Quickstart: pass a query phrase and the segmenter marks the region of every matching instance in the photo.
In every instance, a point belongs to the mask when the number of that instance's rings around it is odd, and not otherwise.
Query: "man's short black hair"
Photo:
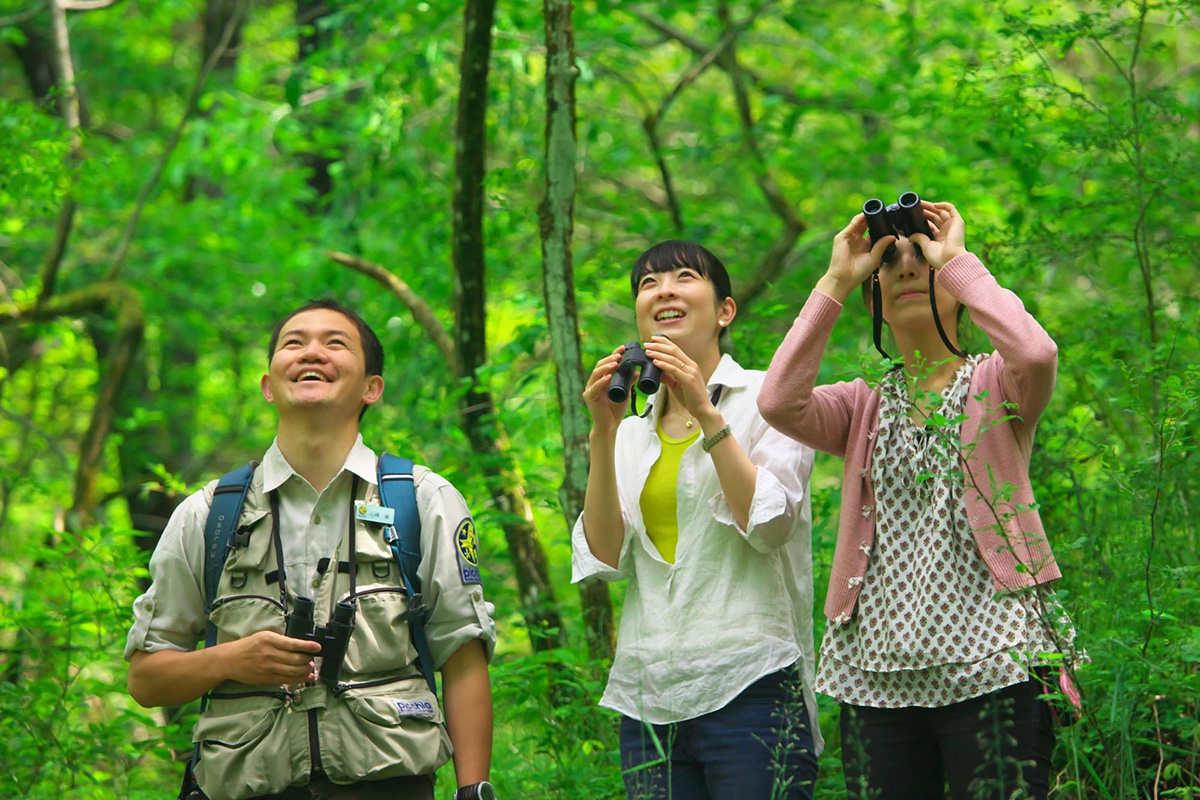
[[[684,240],[673,239],[661,242],[649,248],[638,257],[630,276],[632,293],[636,298],[641,278],[648,274],[668,272],[684,268],[694,269],[701,277],[706,278],[714,285],[717,303],[721,303],[724,299],[732,296],[730,277],[723,263],[711,252],[699,244]]]
[[[331,298],[322,298],[309,301],[289,313],[276,324],[271,335],[268,351],[268,366],[272,359],[282,330],[288,321],[299,314],[314,310],[329,310],[339,313],[354,323],[359,333],[364,352],[366,376],[382,375],[384,364],[384,354],[382,345],[378,337],[366,322],[354,311]]]

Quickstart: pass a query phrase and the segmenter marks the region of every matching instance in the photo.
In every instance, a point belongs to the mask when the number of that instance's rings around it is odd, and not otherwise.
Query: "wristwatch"
[[[494,786],[487,781],[483,781],[458,788],[455,795],[455,800],[497,800],[498,796]]]

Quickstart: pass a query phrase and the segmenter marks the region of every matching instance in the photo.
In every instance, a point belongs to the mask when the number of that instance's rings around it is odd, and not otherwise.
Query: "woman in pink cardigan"
[[[758,401],[763,418],[777,429],[818,450],[844,458],[840,522],[825,609],[827,620],[816,689],[841,702],[842,759],[849,797],[939,798],[948,782],[952,798],[1046,797],[1054,736],[1049,705],[1043,700],[1047,666],[1070,647],[1074,632],[1048,587],[1059,575],[1034,503],[1028,471],[1036,423],[1054,391],[1057,346],[1012,292],[1001,287],[980,261],[965,249],[963,220],[952,204],[921,202],[933,236],[883,237],[871,246],[865,238],[866,220],[860,213],[835,238],[830,268],[818,282],[771,364]],[[862,379],[813,387],[827,340],[846,299],[879,268],[882,312],[904,361],[873,387]],[[997,349],[988,355],[951,356],[939,336],[928,295],[930,269],[936,270],[936,306],[953,348],[958,350],[956,322],[963,307]]]

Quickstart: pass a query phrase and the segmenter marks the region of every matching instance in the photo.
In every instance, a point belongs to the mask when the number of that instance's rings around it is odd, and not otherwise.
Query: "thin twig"
[[[140,191],[132,214],[126,226],[113,258],[112,265],[105,280],[115,281],[122,266],[138,223],[151,193],[155,187],[180,140],[188,122],[196,111],[200,97],[208,79],[225,53],[246,9],[248,0],[241,0],[231,15],[216,46],[210,54],[190,93],[182,118],[172,134],[154,169]]]
[[[70,459],[66,452],[52,435],[37,427],[32,420],[5,407],[0,405],[0,415],[5,417],[19,425],[23,431],[33,433],[45,440],[51,451],[61,462],[65,470],[70,470]]]
[[[411,289],[408,284],[384,266],[347,253],[335,251],[325,251],[326,255],[336,263],[346,266],[372,278],[390,290],[409,310],[415,320],[433,340],[453,374],[458,375],[458,356],[453,339],[428,303]]]

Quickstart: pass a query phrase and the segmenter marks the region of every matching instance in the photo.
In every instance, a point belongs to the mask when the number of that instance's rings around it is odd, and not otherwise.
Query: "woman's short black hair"
[[[732,296],[730,277],[723,263],[712,253],[701,245],[685,240],[672,239],[661,242],[649,248],[638,257],[630,276],[632,293],[636,298],[641,278],[648,274],[667,272],[683,268],[693,269],[702,277],[706,278],[714,285],[717,303]]]

